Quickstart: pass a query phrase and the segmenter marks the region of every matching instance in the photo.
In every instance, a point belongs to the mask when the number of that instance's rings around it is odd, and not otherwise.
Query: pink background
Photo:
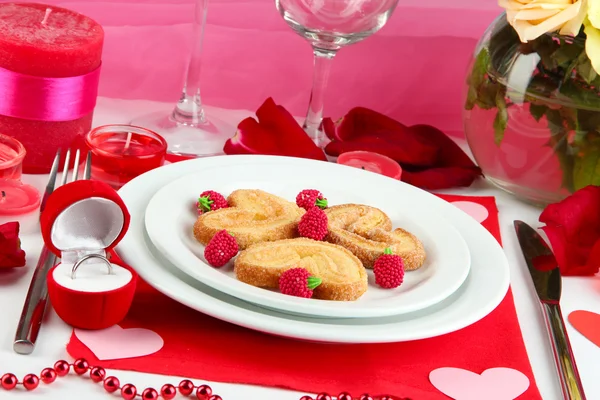
[[[385,113],[407,124],[430,123],[451,134],[462,134],[461,116],[465,71],[477,41],[486,28],[501,11],[496,0],[401,0],[387,26],[371,38],[342,50],[334,64],[326,99],[326,114],[337,119],[352,107],[360,105]],[[270,96],[300,117],[306,111],[311,82],[312,54],[308,44],[288,27],[276,11],[273,0],[210,0],[205,45],[203,79],[203,97],[205,103],[217,107],[255,110],[266,97]],[[106,34],[100,94],[109,97],[176,101],[180,91],[186,57],[189,52],[191,21],[195,0],[126,0],[117,2],[86,0],[82,1],[52,1],[48,3],[76,10],[95,19],[104,26]]]

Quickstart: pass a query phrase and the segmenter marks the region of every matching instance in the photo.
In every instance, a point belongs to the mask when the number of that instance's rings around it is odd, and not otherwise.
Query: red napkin
[[[413,400],[440,400],[449,398],[432,387],[428,379],[430,371],[442,367],[457,367],[480,373],[489,368],[502,367],[513,368],[525,374],[531,382],[529,389],[518,399],[541,399],[535,383],[517,319],[512,294],[510,290],[500,305],[484,319],[457,332],[425,340],[399,343],[355,345],[343,344],[321,344],[294,340],[268,335],[229,324],[194,311],[171,300],[145,284],[140,284],[130,312],[125,321],[119,325],[123,328],[146,328],[158,333],[165,341],[164,347],[157,353],[147,356],[128,359],[101,361],[73,334],[67,348],[72,357],[86,357],[92,364],[109,368],[188,377],[196,379],[287,388],[310,393],[327,392],[334,395],[345,390],[356,396],[365,392],[375,395],[391,395],[397,398],[408,397]],[[449,201],[473,201],[486,207],[490,215],[482,224],[500,241],[500,235],[496,204],[493,197],[444,196],[439,196]]]

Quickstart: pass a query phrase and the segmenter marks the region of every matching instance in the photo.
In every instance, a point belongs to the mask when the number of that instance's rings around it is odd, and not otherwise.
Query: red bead
[[[51,368],[46,368],[41,371],[40,377],[42,382],[46,384],[49,384],[55,381],[57,377],[57,374],[55,370]]]
[[[370,395],[365,393],[366,394],[362,394],[359,398],[359,400],[375,400]]]
[[[194,386],[192,381],[188,380],[182,380],[179,385],[179,390],[181,394],[187,396],[191,395],[194,389]]]
[[[326,393],[319,393],[316,398],[316,400],[332,400],[330,395],[329,395]]]
[[[207,400],[222,400],[221,396],[217,395],[213,395]]]
[[[15,388],[18,382],[18,380],[15,375],[10,373],[5,373],[0,379],[0,385],[3,389],[7,390],[11,390]]]
[[[103,367],[93,367],[90,371],[90,378],[92,381],[97,383],[101,381],[105,378],[106,373]]]
[[[383,400],[395,400],[390,396],[384,396],[380,399]]]
[[[63,360],[58,360],[54,365],[54,369],[59,377],[61,377],[65,376],[69,373],[70,367],[70,366],[68,362]]]
[[[171,384],[166,384],[162,386],[161,391],[161,395],[165,400],[169,400],[173,399],[176,395],[177,392],[175,386]]]
[[[121,389],[121,395],[123,399],[128,400],[133,400],[137,394],[137,390],[135,386],[131,384],[125,384]]]
[[[207,400],[212,394],[212,390],[210,386],[206,385],[202,385],[197,388],[196,395],[197,399],[202,400]]]
[[[157,391],[155,389],[151,388],[146,388],[142,393],[141,397],[145,400],[157,400],[159,395]]]
[[[307,395],[306,395],[302,397],[301,396],[300,400],[313,400],[313,398]]]
[[[348,393],[346,392],[342,392],[337,396],[337,400],[352,400],[352,396]]]
[[[109,393],[112,393],[119,389],[120,385],[120,382],[117,377],[111,376],[104,379],[103,385],[104,389]]]
[[[35,375],[33,374],[27,374],[23,379],[23,385],[26,389],[30,391],[35,389],[38,387],[40,379]]]
[[[89,368],[89,364],[85,359],[81,358],[76,360],[73,364],[73,369],[78,375],[82,375],[87,372],[88,368]]]

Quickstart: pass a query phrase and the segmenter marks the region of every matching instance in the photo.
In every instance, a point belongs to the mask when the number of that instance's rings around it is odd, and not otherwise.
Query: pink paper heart
[[[444,367],[432,371],[429,376],[430,382],[441,392],[455,400],[511,400],[515,399],[527,390],[530,383],[528,378],[522,373],[516,370],[508,368],[494,368],[486,370],[480,375],[470,371],[458,368]]]
[[[94,331],[74,329],[74,333],[81,342],[92,351],[99,360],[109,360],[131,358],[145,356],[159,351],[163,347],[164,342],[160,335],[150,330],[141,328],[134,328],[124,329],[117,325],[115,325],[107,329]]]

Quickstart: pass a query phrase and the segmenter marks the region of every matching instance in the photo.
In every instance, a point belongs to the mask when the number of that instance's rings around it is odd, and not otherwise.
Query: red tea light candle
[[[7,136],[0,134],[0,179],[7,179],[20,180],[22,172],[22,165],[26,152],[25,147],[17,140]]]
[[[340,154],[337,160],[337,163],[381,174],[397,180],[401,180],[402,169],[398,163],[389,157],[376,153],[364,151],[354,151]]]
[[[23,163],[23,173],[36,174],[48,173],[58,148],[84,147],[84,136],[90,130],[97,93],[104,36],[104,31],[100,25],[88,17],[67,9],[45,4],[7,2],[0,5],[0,133],[19,139],[28,151]]]
[[[126,125],[106,125],[94,129],[86,136],[86,142],[92,153],[92,179],[102,181],[117,189],[134,178],[164,164],[167,150],[167,143],[163,137],[154,132],[144,128]]]
[[[0,179],[0,225],[9,222],[16,221],[20,223],[22,233],[31,233],[37,230],[39,219],[40,195],[37,189],[32,186],[23,184],[19,180],[9,179]]]

